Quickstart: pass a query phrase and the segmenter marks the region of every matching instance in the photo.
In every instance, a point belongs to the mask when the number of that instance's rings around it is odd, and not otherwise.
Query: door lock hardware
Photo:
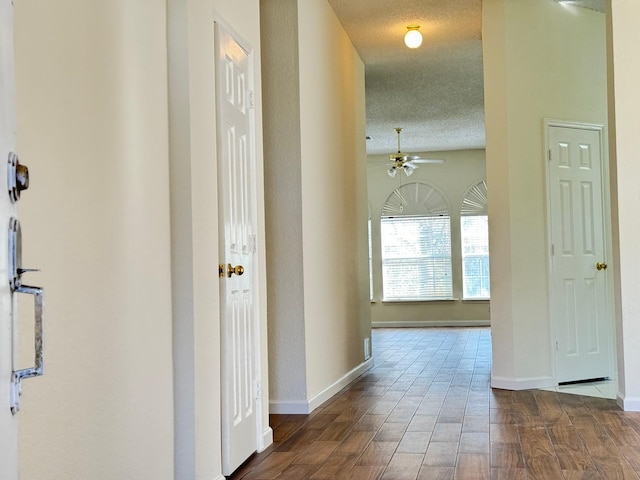
[[[20,408],[20,398],[22,394],[22,380],[42,375],[44,362],[43,347],[43,328],[44,292],[42,288],[33,286],[23,285],[21,275],[28,272],[38,271],[33,269],[24,269],[21,265],[21,229],[19,221],[11,217],[9,226],[8,239],[9,252],[8,259],[9,267],[8,271],[10,288],[12,293],[20,293],[34,296],[34,342],[35,358],[33,367],[13,371],[10,390],[10,406],[12,414],[16,414]]]
[[[15,153],[11,152],[9,154],[7,170],[7,184],[9,196],[13,204],[20,199],[20,193],[24,190],[28,189],[29,185],[29,173],[28,168],[24,165],[20,164],[18,157]]]
[[[12,292],[17,291],[20,287],[22,282],[21,277],[22,273],[36,272],[40,269],[27,269],[21,267],[21,247],[22,243],[21,234],[21,229],[19,221],[15,218],[11,218],[9,227],[8,244],[9,251],[8,264],[9,285]]]
[[[235,274],[235,275],[239,276],[243,274],[245,269],[242,265],[233,266],[230,264],[224,265],[226,264],[219,264],[219,277],[224,278],[225,276],[230,277]]]
[[[21,369],[13,371],[12,376],[10,396],[10,406],[12,414],[16,414],[20,409],[20,400],[22,393],[22,380],[43,375],[44,360],[43,349],[43,315],[44,293],[42,288],[22,285],[14,292],[32,295],[34,296],[34,345],[35,355],[33,367]]]
[[[597,262],[596,265],[596,269],[600,271],[603,270],[607,269],[607,263],[605,262]]]

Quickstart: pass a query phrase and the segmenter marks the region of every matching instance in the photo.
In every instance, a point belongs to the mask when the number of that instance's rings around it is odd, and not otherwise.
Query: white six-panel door
[[[603,160],[601,128],[575,128],[553,125],[548,125],[549,158],[549,206],[551,237],[551,312],[556,348],[556,376],[559,383],[606,377],[611,376],[611,339],[613,324],[612,312],[607,293],[608,284],[605,233],[605,219],[602,164]]]
[[[217,120],[220,249],[221,279],[222,411],[222,462],[224,475],[230,474],[257,450],[258,426],[256,379],[256,317],[254,295],[256,238],[255,233],[254,196],[253,178],[254,174],[254,151],[252,131],[252,85],[250,56],[220,24],[216,22]]]
[[[17,469],[17,417],[13,416],[10,409],[10,387],[13,368],[13,315],[12,298],[8,281],[8,238],[9,218],[16,215],[16,208],[10,201],[7,189],[7,161],[9,152],[15,150],[15,104],[14,81],[13,24],[13,8],[11,0],[0,0],[0,480],[14,480],[18,478]]]

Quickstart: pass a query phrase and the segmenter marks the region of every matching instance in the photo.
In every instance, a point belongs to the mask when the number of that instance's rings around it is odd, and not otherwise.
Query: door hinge
[[[555,340],[555,350],[558,351],[559,351],[559,344],[558,340]]]
[[[551,162],[552,160],[552,151],[550,148],[548,151],[548,161]]]
[[[551,255],[553,256],[555,255],[555,251],[554,244],[551,244]]]
[[[255,380],[255,398],[256,400],[260,400],[261,398],[261,386],[259,381],[257,380]]]
[[[248,107],[253,109],[254,107],[255,109],[255,91],[253,90],[249,90],[247,93],[248,103]]]

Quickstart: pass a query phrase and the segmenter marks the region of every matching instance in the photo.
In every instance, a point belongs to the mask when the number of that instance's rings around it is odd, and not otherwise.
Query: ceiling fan
[[[398,152],[389,155],[390,163],[387,172],[390,177],[395,177],[397,171],[401,170],[408,176],[412,175],[414,171],[418,166],[419,163],[443,163],[444,159],[423,159],[416,155],[410,155],[401,151],[401,133],[404,128],[397,127],[395,129],[398,139]]]

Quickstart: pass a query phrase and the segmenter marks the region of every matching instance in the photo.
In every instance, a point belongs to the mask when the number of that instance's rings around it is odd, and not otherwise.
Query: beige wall
[[[370,335],[370,311],[368,302],[367,237],[367,184],[361,180],[366,176],[364,81],[364,66],[338,20],[326,1],[300,0],[299,4],[299,24],[305,27],[299,39],[301,118],[302,196],[304,248],[308,250],[303,263],[305,291],[305,314],[307,365],[307,387],[309,396],[317,395],[338,379],[364,361],[363,340]]]
[[[269,301],[270,376],[272,408],[301,412],[312,408],[353,370],[363,366],[363,339],[369,335],[370,319],[367,266],[367,212],[365,174],[364,115],[364,67],[326,0],[262,1],[263,23],[263,59],[265,110],[265,155]]]
[[[421,165],[408,179],[401,171],[393,180],[387,173],[388,155],[370,155],[368,161],[368,192],[372,223],[373,300],[372,307],[372,326],[480,325],[489,325],[489,301],[462,301],[462,264],[460,240],[460,209],[462,201],[469,188],[485,178],[485,150],[468,150],[466,151],[426,152],[418,154],[425,158],[444,158],[446,163]],[[383,206],[390,194],[403,183],[408,183],[417,181],[434,186],[443,194],[449,204],[451,219],[453,296],[455,300],[428,302],[383,302],[382,273],[380,233],[380,219]]]
[[[261,18],[264,112],[265,184],[266,193],[265,197],[269,303],[268,307],[269,325],[268,329],[270,350],[269,367],[269,381],[272,403],[275,399],[306,404],[307,392],[305,361],[304,289],[302,263],[303,256],[301,163],[299,69],[298,42],[298,15],[297,2],[292,0],[261,1]]]
[[[549,323],[545,181],[543,122],[544,117],[602,124],[607,123],[605,49],[605,15],[590,10],[564,6],[551,0],[533,2],[498,0],[488,0],[483,3],[483,24],[487,151],[487,176],[489,191],[490,240],[492,251],[501,253],[491,256],[492,291],[493,384],[520,389],[552,382],[551,332]]]
[[[79,2],[64,0],[52,1],[15,2],[16,30],[18,149],[33,178],[19,208],[23,226],[25,264],[42,269],[41,273],[29,274],[28,281],[45,287],[45,376],[25,382],[19,437],[21,478],[37,480],[173,478],[173,443],[169,189],[167,126],[166,37],[165,1],[157,0],[142,3],[125,0]],[[22,333],[32,331],[30,315],[25,307],[21,320]]]
[[[616,290],[616,315],[617,319],[619,385],[618,402],[626,410],[640,411],[640,323],[638,319],[640,311],[640,297],[638,293],[638,272],[640,268],[640,226],[638,222],[638,206],[640,202],[636,180],[640,177],[640,165],[638,158],[640,139],[638,135],[640,94],[638,87],[640,76],[640,60],[636,52],[639,35],[637,21],[640,16],[640,4],[636,2],[613,2],[609,5],[611,13],[608,23],[609,98],[610,118],[610,142],[614,244],[614,266]]]

